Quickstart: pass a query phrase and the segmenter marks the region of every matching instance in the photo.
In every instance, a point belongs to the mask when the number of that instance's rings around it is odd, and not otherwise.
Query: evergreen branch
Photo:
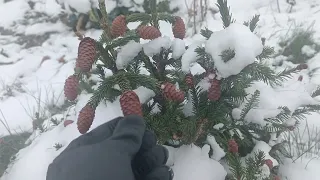
[[[318,87],[311,95],[311,97],[315,98],[316,97],[320,95],[320,86],[318,86]]]
[[[202,90],[201,87],[197,86],[198,87],[193,87],[190,92],[191,94],[193,109],[193,113],[196,114],[199,112],[200,104],[199,99],[200,101],[199,97]]]
[[[205,48],[200,46],[196,48],[195,51],[197,54],[197,63],[201,65],[205,70],[212,69],[214,68],[214,64],[212,60],[211,62],[211,56],[205,52]]]
[[[125,36],[120,38],[115,39],[107,43],[107,48],[110,49],[117,47],[126,45],[129,41],[133,40],[137,42],[138,40],[139,42],[140,37],[134,32],[136,31],[131,31],[127,32]]]
[[[114,74],[117,70],[115,62],[111,56],[108,52],[108,51],[105,47],[104,49],[103,43],[102,45],[99,41],[98,43],[97,41],[96,46],[100,55],[99,60],[101,60],[104,64],[106,68],[111,69]]]
[[[283,132],[286,127],[282,126],[284,125],[272,124],[272,126],[265,126],[264,129],[265,130],[269,133],[274,133]]]
[[[166,21],[167,22],[173,24],[175,20],[175,19],[172,15],[165,13],[158,13],[158,20]]]
[[[256,90],[253,95],[249,98],[247,103],[246,103],[244,108],[243,109],[241,113],[240,120],[244,120],[245,117],[251,109],[255,107],[259,102],[260,91],[258,90]]]
[[[221,56],[221,57],[224,62],[228,62],[229,61],[233,58],[235,57],[235,51],[234,50],[229,48],[229,49],[223,51],[220,56]]]
[[[200,34],[203,36],[207,39],[209,39],[211,36],[213,32],[207,28],[203,29],[201,29]]]
[[[233,105],[237,105],[239,106],[245,99],[248,94],[247,93],[245,90],[246,88],[250,87],[252,83],[255,79],[251,77],[244,76],[240,74],[240,75],[235,76],[231,76],[222,80],[221,83],[222,96],[224,99],[226,101],[233,104]]]
[[[259,150],[258,152],[255,152],[254,157],[250,157],[245,160],[246,166],[245,170],[245,174],[244,174],[246,178],[245,179],[255,180],[257,179],[257,175],[261,174],[261,169],[259,168],[263,165],[265,157],[265,156],[264,152]]]
[[[258,80],[262,81],[267,84],[271,84],[275,82],[277,78],[277,77],[274,73],[274,71],[270,69],[267,65],[260,63],[255,63],[249,65],[241,72],[249,75],[256,80]]]
[[[257,26],[258,21],[259,23],[259,19],[260,15],[255,15],[250,21],[244,22],[244,25],[248,26],[250,28],[251,32],[255,32],[254,31]]]
[[[232,23],[236,21],[233,19],[232,18],[232,13],[230,13],[230,7],[228,7],[227,0],[217,0],[217,4],[216,5],[218,6],[220,14],[221,14],[221,18],[223,22],[224,26],[224,28],[226,28]]]
[[[271,58],[271,57],[275,52],[273,47],[265,46],[264,45],[262,53],[256,58],[260,60],[267,59]]]
[[[288,79],[292,78],[292,74],[295,73],[299,73],[297,72],[301,71],[295,68],[293,68],[288,70],[286,69],[283,71],[277,74],[275,81],[274,80],[273,85],[281,85],[282,82],[287,80]]]
[[[100,102],[104,99],[107,98],[107,99],[111,99],[117,95],[112,93],[119,93],[119,90],[114,89],[114,87],[117,83],[117,75],[113,75],[108,77],[103,80],[96,91],[94,92],[92,97],[90,98],[89,103],[95,107],[97,107]]]
[[[152,76],[159,80],[161,78],[159,73],[157,69],[153,64],[148,56],[143,53],[145,52],[140,52],[139,54],[139,58],[140,56],[142,60],[146,69],[150,72]]]
[[[147,75],[142,74],[138,74],[130,72],[126,72],[125,75],[126,79],[128,79],[128,81],[138,87],[138,86],[142,86],[154,91],[155,93],[159,92],[159,84],[157,80]]]
[[[227,162],[230,167],[230,170],[234,179],[242,179],[242,175],[244,174],[245,170],[242,165],[240,157],[238,155],[234,155],[230,153],[227,153],[226,158],[227,156]]]
[[[291,117],[290,113],[292,112],[287,108],[289,107],[281,107],[277,108],[282,110],[281,111],[277,116],[271,118],[267,118],[264,120],[272,123],[275,124],[275,123],[277,124],[281,124],[290,119]]]
[[[299,108],[295,110],[292,114],[292,118],[296,119],[298,121],[302,120],[306,118],[305,115],[309,115],[313,112],[319,112],[320,110],[320,105],[316,104],[318,105],[306,105]]]
[[[126,22],[128,23],[133,22],[139,22],[137,21],[145,22],[149,22],[151,19],[151,15],[150,15],[146,13],[134,13],[130,15],[129,14],[126,18]]]

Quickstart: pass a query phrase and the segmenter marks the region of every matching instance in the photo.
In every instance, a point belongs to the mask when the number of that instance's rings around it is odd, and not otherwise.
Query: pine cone
[[[294,131],[295,130],[295,126],[289,126],[287,127],[289,131]]]
[[[176,101],[180,103],[184,101],[185,95],[183,91],[177,90],[175,85],[171,83],[167,82],[163,84],[162,85],[162,91],[165,98],[169,100]]]
[[[238,153],[238,145],[236,141],[232,139],[228,141],[228,151],[234,153]]]
[[[76,64],[76,67],[80,68],[83,72],[88,72],[90,71],[95,60],[96,54],[96,52],[95,41],[89,37],[85,37],[79,44],[78,51],[78,56]]]
[[[142,26],[140,27],[139,27],[137,31],[138,31],[139,36],[143,39],[147,39],[152,40],[157,38],[161,36],[161,32],[156,28],[152,26]]]
[[[185,24],[181,17],[177,17],[179,16],[175,17],[175,21],[172,27],[172,30],[175,38],[183,39],[185,37],[186,31]]]
[[[298,70],[303,70],[308,68],[308,65],[304,63],[303,64],[299,64],[296,68]]]
[[[273,167],[273,163],[270,159],[266,159],[268,160],[265,160],[265,164],[270,168],[268,169],[272,169]]]
[[[192,88],[194,86],[193,79],[193,75],[191,74],[187,74],[185,78],[185,82],[189,88]]]
[[[301,74],[298,79],[298,81],[302,81],[303,80],[303,76]]]
[[[123,112],[124,116],[131,115],[136,115],[143,116],[141,104],[139,98],[135,92],[133,91],[126,91],[121,95],[120,100],[120,105]]]
[[[64,123],[64,127],[65,127],[73,123],[75,121],[71,120],[65,120]]]
[[[221,89],[219,80],[215,79],[214,78],[211,82],[211,86],[208,91],[208,99],[212,101],[216,101],[220,99],[221,95]]]
[[[279,176],[275,176],[274,179],[275,180],[281,180]]]
[[[77,123],[79,132],[82,134],[86,133],[90,128],[93,122],[95,115],[95,109],[91,106],[88,104],[84,107],[83,107],[79,114]]]
[[[64,89],[64,93],[66,97],[68,100],[73,101],[77,98],[78,94],[79,80],[77,76],[76,75],[72,75],[68,77],[65,82]]]
[[[111,28],[111,35],[116,38],[116,37],[123,36],[126,32],[127,28],[126,21],[126,17],[124,15],[120,15],[118,16],[113,20]]]

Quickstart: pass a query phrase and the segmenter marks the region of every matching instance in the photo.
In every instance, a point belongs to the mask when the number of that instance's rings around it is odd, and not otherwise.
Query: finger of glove
[[[119,121],[113,132],[112,136],[108,139],[110,141],[105,143],[109,148],[111,142],[114,149],[115,148],[116,148],[122,151],[125,151],[129,156],[133,157],[139,150],[142,144],[142,140],[145,133],[145,129],[146,127],[144,119],[139,116],[131,115],[125,117]]]
[[[168,150],[164,147],[160,145],[157,145],[145,152],[137,154],[132,162],[132,166],[135,174],[137,177],[142,177],[149,173],[154,169],[162,166],[165,165],[168,158]]]
[[[151,149],[155,146],[156,146],[157,140],[156,136],[152,131],[148,130],[146,130],[143,137],[142,142],[141,148],[139,148],[141,149],[138,151],[142,153]]]
[[[122,117],[118,117],[99,126],[88,133],[82,135],[72,141],[64,151],[68,151],[72,149],[77,148],[82,146],[95,144],[104,140],[112,136],[114,130],[120,120],[124,118]]]
[[[142,179],[146,180],[172,180],[174,175],[172,170],[168,167],[164,166],[160,167],[159,167],[155,169],[147,175],[146,176],[146,177]]]

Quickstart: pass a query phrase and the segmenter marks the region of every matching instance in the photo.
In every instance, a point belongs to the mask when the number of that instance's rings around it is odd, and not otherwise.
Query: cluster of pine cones
[[[116,17],[112,23],[111,30],[110,29],[111,35],[115,38],[120,36],[124,36],[128,28],[127,27],[126,17],[123,15],[121,15]],[[137,34],[143,39],[151,40],[162,36],[160,30],[153,26],[142,25],[144,26],[139,26],[137,29]],[[175,38],[183,39],[185,37],[186,31],[185,24],[181,17],[176,16],[175,19],[174,23],[172,25],[172,30]]]
[[[80,42],[78,48],[78,55],[75,67],[76,71],[86,73],[90,71],[95,61],[97,53],[96,44],[95,40],[89,37],[85,37]],[[122,93],[120,100],[120,105],[124,116],[131,115],[136,115],[143,116],[143,113],[140,101],[138,95],[134,91],[130,90]],[[83,134],[89,130],[93,122],[95,115],[95,107],[94,107],[88,103],[85,107],[83,107],[79,114],[77,123],[79,132]],[[75,101],[80,91],[79,84],[80,78],[78,74],[75,73],[66,79],[64,89],[64,93],[67,99],[71,101]],[[162,96],[167,100],[182,103],[185,98],[185,92],[176,88],[174,84],[166,82],[161,85]],[[111,33],[114,38],[124,35],[127,31],[126,16],[120,15],[112,22]],[[161,36],[160,30],[152,26],[140,26],[137,30],[137,32],[142,39],[154,39]],[[174,37],[182,39],[185,37],[185,25],[183,21],[180,17],[176,17],[172,27]],[[218,80],[212,80],[208,95],[208,99],[215,101],[219,99],[221,94],[220,89],[220,85]],[[194,86],[193,74],[187,74],[185,78],[185,82],[190,89]]]

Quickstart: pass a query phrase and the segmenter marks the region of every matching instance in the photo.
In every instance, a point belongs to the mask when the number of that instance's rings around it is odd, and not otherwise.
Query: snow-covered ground
[[[64,110],[56,109],[65,103],[64,99],[63,88],[65,80],[72,73],[77,55],[77,48],[79,41],[72,31],[58,20],[54,23],[48,22],[46,18],[56,18],[62,10],[55,0],[37,0],[32,10],[27,0],[13,0],[5,3],[4,0],[0,0],[0,60],[0,120],[6,120],[12,132],[32,131],[33,126],[32,121],[38,112],[40,117],[46,119],[44,122],[45,132],[34,131],[29,140],[31,144],[19,152],[16,159],[1,180],[19,180],[23,179],[44,180],[47,166],[64,148],[70,141],[80,135],[74,123],[64,127],[63,122],[55,127],[50,120],[52,118],[75,121],[79,112],[91,96],[83,93],[76,104]],[[289,7],[285,0],[279,0],[280,13],[279,13],[276,0],[228,0],[234,18],[241,22],[251,19],[254,14],[260,14],[260,22],[257,29],[258,34],[266,38],[266,44],[278,48],[279,36],[284,36],[297,26],[301,24],[305,27],[312,25],[315,31],[315,40],[319,42],[320,34],[320,22],[316,21],[320,15],[320,0],[298,0],[291,13],[287,12]],[[183,147],[179,149],[172,150],[174,163],[175,180],[193,180],[198,179],[207,180],[223,180],[226,173],[222,166],[214,160],[207,157],[209,147],[205,146],[201,149],[194,147]],[[258,110],[262,112],[269,112],[283,105],[291,107],[300,104],[306,95],[313,91],[315,86],[320,84],[320,77],[314,76],[310,79],[305,69],[285,83],[282,87],[275,90],[269,89],[262,84],[258,84],[249,90],[257,89],[261,90],[261,105]],[[318,180],[320,164],[319,155],[307,153],[294,162],[290,159],[284,160],[284,165],[280,166],[279,173],[283,179],[296,180],[306,179],[313,180]],[[118,100],[116,102],[98,106],[95,119],[91,129],[122,114]],[[219,14],[207,17],[207,23],[202,25],[214,31],[222,30],[222,23]],[[24,36],[36,37],[50,34],[41,45],[27,48]],[[320,114],[311,114],[306,122],[302,122],[299,129],[303,129],[307,126],[320,128]],[[89,0],[57,0],[61,2],[68,3],[80,11],[85,12]],[[172,38],[171,25],[163,23],[161,27],[162,33]],[[317,54],[309,64],[310,69],[320,67],[320,62]],[[97,39],[102,32],[98,30],[88,30],[85,35]],[[184,0],[174,0],[173,5],[180,5],[182,14],[186,14],[187,10],[184,5]],[[37,13],[43,13],[47,15],[42,18],[27,18]],[[199,35],[185,40],[187,44],[199,40]],[[8,135],[6,128],[0,124],[0,135]],[[114,2],[107,3],[107,10],[114,8]],[[311,137],[301,133],[303,141],[307,141]],[[58,150],[53,147],[57,143],[64,146]],[[299,75],[303,75],[303,81],[298,81]],[[1,29],[11,30],[4,33]]]

